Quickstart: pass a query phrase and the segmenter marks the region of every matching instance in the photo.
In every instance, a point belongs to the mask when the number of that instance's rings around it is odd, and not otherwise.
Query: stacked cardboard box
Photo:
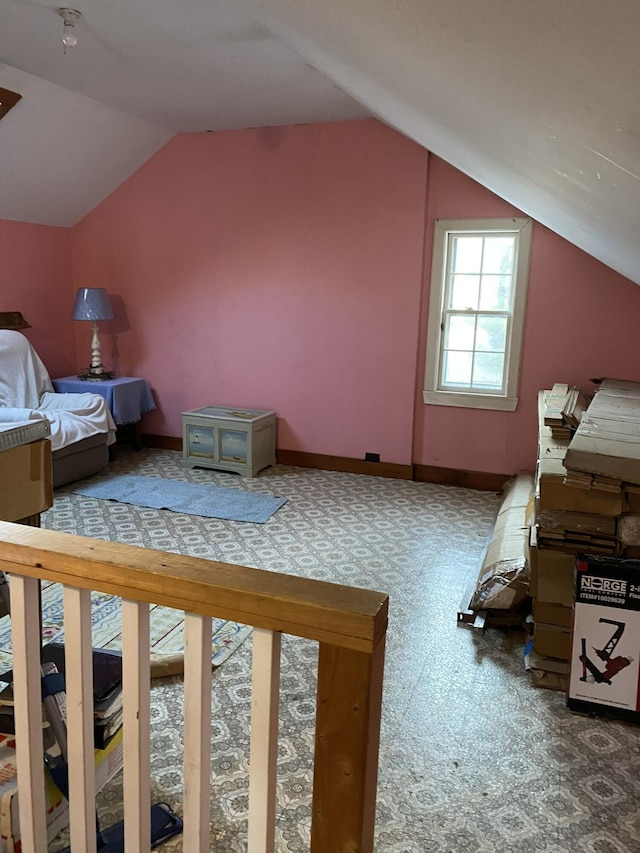
[[[556,383],[550,392],[544,392],[547,394],[545,407],[544,424],[550,427],[552,438],[570,439],[581,421],[584,412],[587,406],[587,398],[575,387],[570,387],[566,384]]]
[[[531,577],[530,588],[534,621],[533,654],[529,656],[529,666],[539,676],[542,672],[552,678],[551,686],[565,688],[570,648],[570,630],[574,597],[575,554],[586,549],[603,549],[605,554],[616,550],[615,519],[621,510],[621,496],[610,493],[591,493],[567,481],[564,462],[573,432],[586,404],[582,396],[573,391],[572,399],[580,399],[580,412],[572,410],[569,422],[563,415],[570,389],[565,385],[555,385],[552,390],[540,391],[538,399],[538,451],[535,492],[535,522],[530,531],[529,554]]]
[[[530,594],[533,600],[534,638],[534,649],[540,657],[567,661],[569,657],[570,641],[570,631],[574,593],[574,578],[575,558],[573,554],[550,548],[539,548],[536,537],[537,531],[535,526],[530,529],[530,545],[529,556],[531,577]],[[537,660],[538,668],[547,669],[544,660]],[[553,671],[557,671],[557,666],[553,666]]]
[[[538,528],[537,542],[540,548],[551,547],[570,553],[589,553],[615,556],[619,550],[616,521],[623,508],[623,497],[621,483],[614,489],[608,481],[606,489],[590,483],[589,487],[577,484],[568,474],[565,461],[574,439],[553,437],[550,426],[546,423],[546,409],[548,400],[553,398],[553,392],[542,390],[539,394],[539,437],[536,479],[536,524]]]
[[[640,558],[640,383],[620,380],[604,379],[601,384],[568,446],[564,462],[567,482],[579,483],[590,501],[606,501],[605,494],[616,503],[616,549],[613,556],[628,558]],[[589,550],[590,554],[603,553]]]
[[[618,380],[604,379],[601,384],[570,443],[566,458],[566,468],[573,472],[581,472],[596,478],[600,477],[620,483],[640,484],[640,383]]]
[[[535,528],[531,530],[530,557],[532,579],[530,591],[533,598],[535,652],[554,661],[566,660],[570,657],[569,636],[575,593],[574,575],[576,554],[614,558],[640,558],[640,383],[617,380],[603,380],[593,399],[581,416],[570,438],[560,432],[558,413],[563,407],[561,403],[562,385],[539,393],[539,439],[536,490]]]

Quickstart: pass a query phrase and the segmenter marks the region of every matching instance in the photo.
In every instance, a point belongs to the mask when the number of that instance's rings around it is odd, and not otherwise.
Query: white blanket
[[[51,424],[52,451],[62,448],[95,434],[106,433],[108,445],[115,441],[116,427],[106,402],[100,395],[91,393],[73,394],[55,394],[47,370],[28,340],[19,332],[8,330],[0,330],[0,421],[18,423],[45,417]]]

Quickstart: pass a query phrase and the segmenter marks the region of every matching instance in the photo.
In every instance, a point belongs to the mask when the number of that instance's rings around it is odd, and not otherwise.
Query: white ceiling
[[[20,92],[24,97],[0,124],[0,218],[67,226],[74,224],[176,132],[339,120],[376,115],[624,275],[640,284],[640,4],[635,0],[535,0],[313,0],[73,0],[82,15],[77,25],[78,45],[63,54],[58,3],[47,0],[0,0],[0,86]]]

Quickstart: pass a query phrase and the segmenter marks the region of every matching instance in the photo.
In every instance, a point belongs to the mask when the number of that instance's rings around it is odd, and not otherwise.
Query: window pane
[[[512,284],[512,276],[482,275],[479,305],[480,310],[509,310],[511,306]]]
[[[505,411],[516,410],[532,224],[528,218],[505,218],[454,220],[438,219],[434,226],[432,269],[426,349],[423,400],[426,404],[484,408]]]
[[[472,362],[472,354],[467,352],[445,351],[443,354],[443,384],[447,386],[456,386],[469,387],[471,382]]]
[[[514,236],[497,236],[495,237],[486,237],[485,240],[482,268],[482,273],[495,273],[510,274],[513,272],[514,250]]]
[[[476,315],[449,315],[446,320],[444,343],[445,350],[455,349],[473,351],[474,343]]]
[[[476,353],[473,368],[473,380],[472,384],[474,388],[483,388],[495,391],[501,391],[503,386],[504,355],[499,353]]]
[[[505,349],[507,326],[507,318],[503,316],[479,316],[477,322],[477,331],[475,348],[479,351],[486,351],[504,353]]]
[[[452,280],[449,302],[449,308],[458,309],[468,309],[477,310],[478,304],[480,285],[480,277],[477,275],[453,275]]]
[[[453,237],[451,270],[455,273],[479,273],[481,270],[483,237],[458,237]]]

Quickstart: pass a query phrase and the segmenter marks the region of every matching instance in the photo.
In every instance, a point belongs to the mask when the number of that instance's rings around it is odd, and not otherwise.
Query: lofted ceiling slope
[[[72,226],[177,132],[352,119],[374,114],[631,280],[640,284],[640,101],[640,4],[633,0],[605,4],[598,0],[485,0],[322,0],[144,0],[78,0],[77,46],[63,54],[58,4],[43,0],[0,0],[0,86],[22,93],[23,98],[0,123],[0,218]]]

